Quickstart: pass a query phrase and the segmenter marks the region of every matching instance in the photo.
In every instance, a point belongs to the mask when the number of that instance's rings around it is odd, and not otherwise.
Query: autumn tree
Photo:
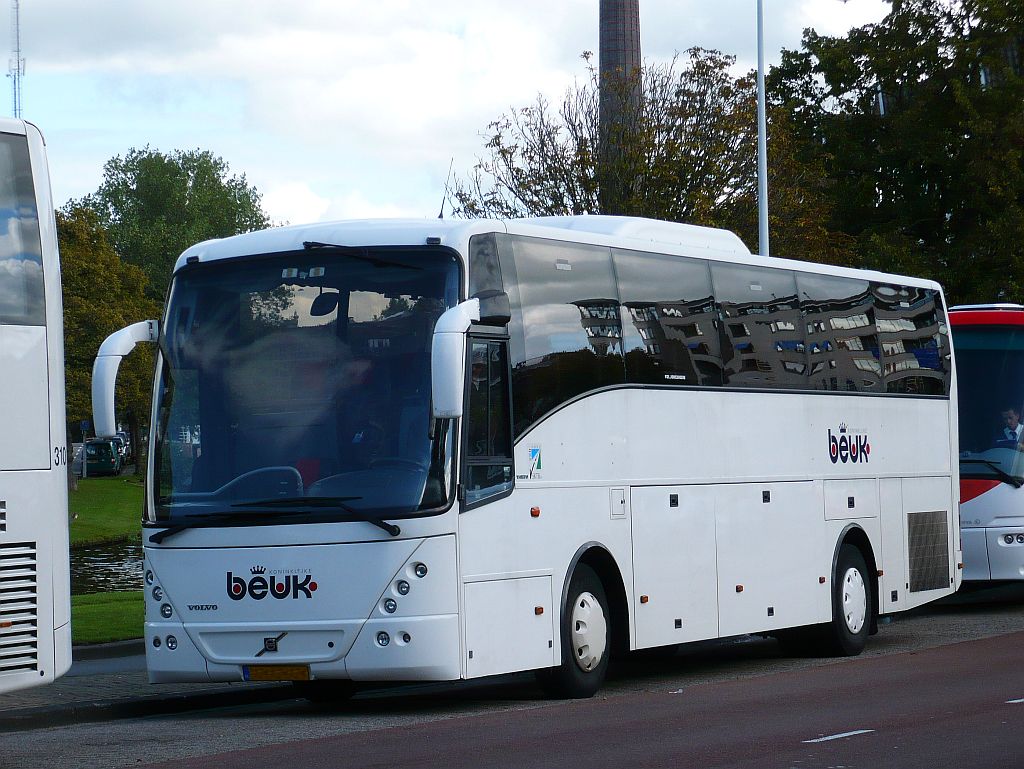
[[[176,259],[188,247],[203,240],[228,236],[269,226],[270,221],[261,207],[261,195],[247,181],[244,174],[232,175],[227,162],[208,151],[176,151],[166,154],[148,147],[141,150],[131,149],[123,156],[114,157],[105,164],[102,183],[95,193],[87,196],[76,205],[92,210],[108,232],[111,245],[123,260],[141,268],[148,279],[150,296],[161,299]]]
[[[56,214],[62,277],[65,345],[66,409],[67,424],[72,427],[92,418],[91,391],[92,366],[99,346],[109,334],[133,322],[158,317],[159,304],[146,296],[146,276],[140,268],[123,262],[116,254],[96,213],[89,209],[70,204]],[[137,425],[149,412],[154,362],[152,350],[141,344],[133,354],[125,358],[119,370],[116,401],[119,414],[134,427],[132,438],[137,451],[139,447]]]

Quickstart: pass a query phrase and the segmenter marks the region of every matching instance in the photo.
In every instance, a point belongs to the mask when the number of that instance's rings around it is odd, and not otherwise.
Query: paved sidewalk
[[[0,733],[77,722],[137,717],[199,709],[296,698],[294,690],[289,684],[246,683],[230,684],[149,684],[145,670],[142,641],[74,648],[72,669],[55,682],[47,685],[0,695]]]

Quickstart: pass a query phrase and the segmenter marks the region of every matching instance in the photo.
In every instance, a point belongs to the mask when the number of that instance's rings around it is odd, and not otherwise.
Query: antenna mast
[[[12,0],[12,56],[9,62],[8,76],[12,81],[12,116],[19,119],[22,115],[22,95],[21,78],[25,73],[25,60],[21,54],[20,31],[20,0]]]

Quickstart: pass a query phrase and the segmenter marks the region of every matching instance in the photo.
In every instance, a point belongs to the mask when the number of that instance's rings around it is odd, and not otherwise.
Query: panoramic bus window
[[[797,279],[804,328],[808,373],[808,387],[815,390],[868,392],[879,392],[882,388],[881,365],[873,297],[868,281],[798,272]]]
[[[791,271],[715,262],[711,265],[716,298],[721,312],[720,333],[722,349],[724,385],[734,387],[767,388],[806,388],[807,376],[804,334],[798,305],[795,278]]]
[[[717,327],[717,309],[714,302],[709,265],[704,261],[675,256],[627,251],[613,251],[613,257],[622,307],[624,352],[627,382],[648,384],[721,385],[722,368]]]
[[[926,395],[948,395],[949,383],[949,345],[941,297],[937,291],[910,287],[873,284],[876,309],[876,321],[882,353],[883,373],[886,392]]]
[[[37,208],[26,136],[0,134],[0,176],[11,181],[0,190],[0,285],[0,324],[21,325],[45,325],[45,312],[41,245]]]
[[[512,343],[514,435],[518,436],[547,413],[574,397],[602,387],[625,383],[622,355],[622,326],[609,249],[602,247],[517,236],[513,241],[517,286],[509,291],[513,320],[509,327]]]
[[[1024,452],[1018,451],[1017,426],[1024,418],[1024,326],[968,326],[953,327],[953,340],[956,350],[961,476],[996,479],[1005,478],[1005,474],[1020,476],[1024,470]]]
[[[513,483],[512,447],[510,429],[508,365],[505,342],[472,340],[470,345],[465,438],[466,475],[464,483],[466,505],[470,506],[511,490]]]
[[[430,431],[430,353],[433,327],[441,313],[457,301],[459,273],[454,255],[441,249],[336,250],[325,248],[271,257],[225,260],[187,269],[175,277],[165,315],[158,429],[156,499],[162,517],[195,516],[270,499],[321,500],[309,512],[310,520],[345,514],[404,515],[443,507],[450,496],[451,442],[446,426]],[[332,509],[322,500],[343,500]]]

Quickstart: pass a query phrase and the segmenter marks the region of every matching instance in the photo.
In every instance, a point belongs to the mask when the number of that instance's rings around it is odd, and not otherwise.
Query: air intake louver
[[[37,643],[37,556],[35,543],[14,543],[0,546],[0,675],[37,669],[38,654]]]
[[[910,570],[910,593],[943,588],[948,588],[950,584],[947,515],[945,511],[908,513],[908,527]]]

